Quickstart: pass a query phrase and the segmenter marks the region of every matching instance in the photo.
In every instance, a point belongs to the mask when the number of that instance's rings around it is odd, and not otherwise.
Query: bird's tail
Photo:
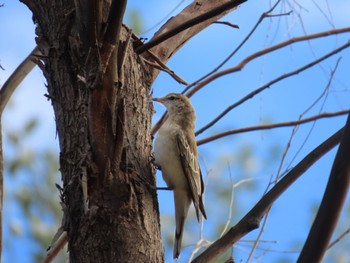
[[[174,245],[173,252],[173,257],[174,259],[178,259],[181,251],[182,239],[183,234],[184,220],[181,223],[180,229],[176,228],[175,235]]]
[[[179,258],[180,253],[181,249],[182,241],[184,226],[187,216],[191,200],[186,191],[176,190],[176,188],[174,191],[175,209],[176,228],[175,235],[173,254],[173,258],[175,259]]]
[[[199,208],[204,218],[207,219],[207,217],[203,202],[203,196],[200,196],[199,199]]]

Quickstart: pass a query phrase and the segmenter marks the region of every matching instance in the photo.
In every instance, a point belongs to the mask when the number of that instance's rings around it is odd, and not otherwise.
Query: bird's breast
[[[173,189],[179,188],[188,189],[187,180],[183,171],[176,141],[175,135],[172,129],[169,130],[167,125],[163,125],[163,127],[159,130],[158,135],[155,141],[154,148],[154,153],[156,165],[160,166],[162,171],[163,178],[169,187]]]

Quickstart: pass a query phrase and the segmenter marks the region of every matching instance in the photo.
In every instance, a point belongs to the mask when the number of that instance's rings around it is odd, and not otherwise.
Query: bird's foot
[[[167,187],[157,187],[156,190],[173,190],[173,188]]]

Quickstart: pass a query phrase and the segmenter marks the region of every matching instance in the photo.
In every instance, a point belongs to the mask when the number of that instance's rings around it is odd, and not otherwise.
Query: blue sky
[[[282,128],[269,131],[253,132],[231,136],[200,147],[202,170],[210,169],[208,192],[208,220],[204,226],[204,233],[213,241],[216,237],[213,233],[217,222],[225,220],[228,204],[215,205],[216,195],[215,191],[209,192],[211,185],[216,185],[219,181],[231,182],[226,163],[230,163],[232,181],[236,182],[243,178],[257,178],[257,188],[247,196],[244,188],[235,190],[235,202],[240,211],[234,211],[232,223],[237,222],[243,214],[249,210],[261,196],[271,175],[276,175],[283,150],[291,134],[291,128]],[[350,52],[346,50],[310,70],[276,84],[231,112],[215,126],[199,136],[200,139],[224,130],[256,125],[266,122],[279,122],[297,119],[322,93],[328,84],[330,71],[334,68],[338,57],[342,57],[327,96],[322,98],[305,116],[316,115],[319,111],[326,112],[338,111],[350,108],[349,77],[348,73]],[[229,105],[248,93],[280,75],[297,68],[332,50],[348,41],[349,33],[308,42],[298,43],[287,47],[249,63],[242,71],[224,77],[208,85],[191,99],[197,113],[196,127],[200,128]],[[282,257],[290,257],[291,263],[298,254],[283,254],[281,251],[293,248],[300,251],[300,243],[305,238],[312,216],[313,205],[321,199],[334,156],[335,149],[311,169],[274,204],[262,239],[277,241],[279,243],[264,245],[281,252],[269,252],[261,260],[257,259],[251,262],[275,262]],[[169,61],[168,66],[184,79],[191,83],[220,63],[243,39],[258,19],[261,13],[267,10],[270,2],[248,1],[237,10],[223,19],[239,25],[239,30],[220,25],[213,25],[195,37]],[[225,67],[231,67],[237,64],[248,55],[259,50],[295,36],[329,30],[335,27],[349,26],[350,18],[348,14],[350,3],[344,0],[338,0],[328,4],[326,0],[317,3],[324,12],[320,11],[313,1],[304,1],[298,5],[294,2],[282,1],[281,7],[275,10],[274,14],[294,10],[290,16],[265,19],[257,31],[244,47]],[[48,146],[58,150],[53,112],[50,104],[44,96],[46,80],[36,67],[16,91],[11,105],[5,110],[3,117],[3,127],[5,131],[19,128],[24,120],[39,115],[40,128],[30,141],[23,143],[23,149],[29,148],[40,149]],[[0,70],[0,84],[2,85],[10,74],[35,46],[33,25],[30,11],[18,1],[4,0],[5,7],[0,8],[0,32],[2,36],[0,52],[0,63],[6,70]],[[282,172],[293,166],[311,150],[345,124],[345,116],[332,119],[325,119],[317,121],[307,141],[302,144],[313,125],[308,124],[299,128],[282,168]],[[129,1],[127,11],[136,10],[141,14],[145,29],[151,28],[166,17],[180,1],[159,1],[151,0],[145,4],[141,1]],[[181,92],[183,87],[165,73],[161,73],[153,85],[154,97],[162,96],[170,92]],[[159,192],[161,214],[172,214],[172,194]],[[250,250],[241,244],[235,251],[236,261],[246,260],[247,254],[244,250]],[[239,154],[250,146],[254,149],[248,158],[248,164],[239,163]],[[274,161],[266,165],[270,149],[277,144],[280,149]],[[154,117],[155,122],[165,110],[159,105],[154,105],[157,112]],[[186,262],[191,248],[184,248],[182,257],[179,262]],[[154,29],[140,36],[151,38],[156,29]],[[162,218],[162,223],[172,222],[172,216]],[[256,230],[245,239],[254,239],[258,231]],[[166,251],[167,262],[171,262],[171,251]],[[183,1],[176,13],[191,1]],[[191,220],[187,228],[197,227]],[[166,231],[172,233],[174,228],[170,226]],[[189,244],[194,240],[187,240],[184,245]],[[4,258],[3,262],[8,263],[10,259]],[[342,242],[349,242],[349,236]],[[264,253],[258,250],[257,255]],[[294,157],[300,147],[300,152]],[[158,184],[164,184],[160,179]]]

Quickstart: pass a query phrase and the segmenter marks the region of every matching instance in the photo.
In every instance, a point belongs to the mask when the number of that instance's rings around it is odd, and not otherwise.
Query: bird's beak
[[[163,103],[163,99],[161,98],[154,98],[151,100],[161,103]]]

